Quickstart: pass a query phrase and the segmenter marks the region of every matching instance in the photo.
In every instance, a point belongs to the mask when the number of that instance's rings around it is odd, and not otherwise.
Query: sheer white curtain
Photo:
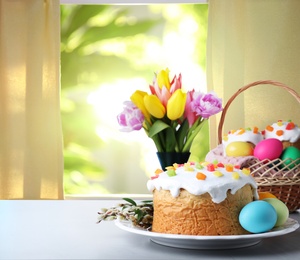
[[[224,103],[241,87],[255,81],[262,80],[275,80],[286,84],[300,93],[300,32],[299,28],[300,22],[300,1],[296,0],[215,0],[209,0],[209,17],[207,51],[207,72],[208,88],[213,89],[223,98]],[[233,102],[225,118],[224,131],[245,127],[258,126],[262,130],[266,125],[281,119],[290,119],[300,125],[300,106],[290,94],[280,88],[266,85],[251,88]],[[213,149],[217,144],[217,134],[216,130],[220,115],[210,120],[211,145]]]
[[[63,199],[63,171],[62,138],[59,98],[60,91],[59,74],[60,40],[60,5],[59,0],[0,0],[0,199]]]

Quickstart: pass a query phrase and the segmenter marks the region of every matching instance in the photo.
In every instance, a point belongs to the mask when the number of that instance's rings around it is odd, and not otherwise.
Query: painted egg
[[[300,163],[300,160],[297,160],[299,157],[300,159],[300,150],[297,148],[292,146],[288,146],[290,147],[285,148],[280,158],[284,161],[283,164],[287,165],[290,170]],[[296,162],[291,162],[294,161]],[[297,161],[295,161],[296,159]]]
[[[272,229],[275,225],[277,221],[277,213],[274,207],[269,203],[263,200],[257,200],[259,201],[254,201],[249,203],[245,206],[242,209],[239,215],[239,221],[241,225],[243,228],[251,233],[261,233],[266,232]]]
[[[261,200],[269,198],[277,198],[275,195],[269,192],[258,192],[259,198],[259,200]]]
[[[283,150],[283,145],[281,141],[277,139],[273,138],[269,138],[261,141],[255,146],[253,155],[259,159],[259,160],[270,159],[268,160],[273,160],[280,157],[281,154]]]
[[[253,155],[253,153],[254,149],[252,144],[247,142],[236,141],[236,142],[229,143],[226,147],[225,151],[227,156],[237,157],[240,156],[248,156]]]
[[[275,226],[276,227],[281,226],[285,223],[288,218],[289,214],[289,210],[287,206],[280,200],[275,198],[267,198],[263,200],[269,203],[275,208],[277,215],[277,220]]]

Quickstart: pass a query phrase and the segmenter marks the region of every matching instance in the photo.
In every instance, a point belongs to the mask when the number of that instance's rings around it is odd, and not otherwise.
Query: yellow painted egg
[[[227,156],[237,157],[242,156],[249,156],[253,155],[254,147],[253,149],[253,144],[246,142],[237,141],[228,144],[225,151]]]

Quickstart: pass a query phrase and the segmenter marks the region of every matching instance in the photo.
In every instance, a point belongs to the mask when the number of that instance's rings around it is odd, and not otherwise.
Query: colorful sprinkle
[[[295,128],[295,124],[293,122],[289,122],[286,126],[287,131],[288,130],[291,130]]]
[[[184,170],[187,171],[191,171],[191,172],[195,170],[193,168],[189,163],[185,163],[184,166]]]
[[[176,168],[173,166],[168,166],[164,168],[168,171],[169,170],[174,170]]]
[[[243,135],[241,134],[245,133],[245,129],[240,129],[238,133],[236,134],[239,135]]]
[[[222,177],[223,175],[223,173],[219,171],[215,171],[214,170],[213,175],[217,177]]]
[[[232,178],[236,180],[238,180],[240,177],[238,173],[239,172],[233,172],[232,174]]]
[[[249,176],[251,171],[250,170],[249,168],[243,168],[242,170],[243,174],[244,174],[248,176]]]
[[[204,166],[206,166],[211,163],[208,162],[207,161],[200,163]]]
[[[177,175],[174,169],[171,169],[167,171],[167,175],[170,177],[176,176]]]
[[[200,163],[198,161],[195,165],[195,168],[198,169],[202,169],[205,167]]]
[[[173,166],[176,170],[180,165],[176,163],[174,163]]]
[[[201,172],[197,172],[196,177],[198,180],[205,180],[207,176],[203,173]]]
[[[215,168],[214,164],[211,163],[207,165],[207,170],[211,172],[215,170]]]
[[[277,130],[276,133],[277,136],[282,136],[284,133],[284,131],[282,130]]]
[[[277,123],[278,126],[282,126],[283,124],[282,120],[279,120]]]
[[[155,174],[157,175],[163,172],[163,170],[161,169],[156,169]]]
[[[220,162],[220,163],[217,164],[217,167],[222,168],[224,168],[224,164]]]
[[[271,126],[269,124],[266,128],[266,130],[270,131],[271,132],[275,129]]]
[[[215,159],[212,163],[215,165],[217,165],[218,164],[218,160]]]
[[[154,175],[156,176],[151,176],[151,180],[155,179],[159,177],[159,175]]]
[[[253,129],[253,133],[258,134],[258,127],[254,127]]]
[[[226,164],[225,167],[226,171],[231,172],[233,172],[233,166],[230,164]]]

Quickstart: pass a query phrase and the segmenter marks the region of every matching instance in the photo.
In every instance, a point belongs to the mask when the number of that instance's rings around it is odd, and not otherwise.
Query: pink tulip
[[[170,93],[173,94],[177,89],[181,89],[182,85],[182,79],[181,72],[177,78],[176,75],[174,76],[172,81],[170,85],[171,85],[170,88]]]
[[[194,124],[198,117],[197,117],[196,113],[192,110],[192,106],[191,104],[193,100],[193,97],[195,90],[192,90],[187,92],[187,97],[185,106],[185,110],[184,117],[187,118],[187,119],[189,123],[189,127],[190,127]]]
[[[164,106],[166,108],[168,101],[173,94],[177,89],[181,89],[182,85],[182,82],[181,75],[180,73],[178,77],[175,75],[170,83],[171,84],[165,84],[163,85],[158,82],[157,76],[155,77],[153,81],[153,85],[151,85],[149,86],[151,93],[151,94],[156,95]],[[170,78],[166,79],[164,80],[170,80],[168,79]]]

